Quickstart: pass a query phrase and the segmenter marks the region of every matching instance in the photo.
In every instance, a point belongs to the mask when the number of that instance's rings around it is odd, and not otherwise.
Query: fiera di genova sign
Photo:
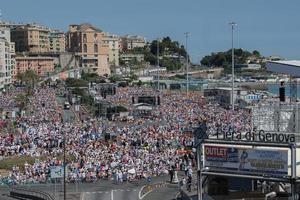
[[[261,131],[256,131],[243,133],[239,132],[232,131],[226,132],[217,132],[217,139],[235,141],[246,141],[274,143],[295,143],[295,134],[282,133],[278,132],[266,132],[263,130],[259,130]]]

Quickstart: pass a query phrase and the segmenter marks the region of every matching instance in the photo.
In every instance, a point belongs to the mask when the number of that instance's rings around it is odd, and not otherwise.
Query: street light
[[[234,22],[230,22],[229,25],[231,26],[232,34],[232,97],[231,95],[232,103],[231,101],[232,105],[232,111],[234,111],[234,38],[233,40],[234,27],[238,25]]]
[[[160,38],[157,38],[157,80],[158,78],[157,86],[159,91],[160,89],[159,85],[160,86],[159,80],[160,82],[159,77],[159,68],[160,70],[159,63],[159,44]]]
[[[189,88],[189,82],[188,78],[189,80],[188,74],[189,70],[189,66],[187,65],[189,65],[188,60],[188,45],[187,47],[188,43],[188,40],[189,32],[186,32],[184,33],[186,37],[186,46],[185,44],[186,52],[186,92],[188,96]]]

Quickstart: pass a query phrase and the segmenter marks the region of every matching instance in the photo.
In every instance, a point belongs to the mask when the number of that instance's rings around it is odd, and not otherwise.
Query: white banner
[[[63,178],[63,173],[64,171],[62,166],[52,166],[50,169],[51,174],[51,178]]]
[[[213,146],[205,145],[203,149],[204,151],[204,167],[208,167],[214,169],[224,170],[228,170],[240,174],[250,174],[261,175],[278,176],[280,177],[288,175],[288,150],[254,149],[242,147],[229,147]]]

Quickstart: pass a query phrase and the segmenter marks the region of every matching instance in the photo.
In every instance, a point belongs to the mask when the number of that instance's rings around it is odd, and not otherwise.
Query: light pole
[[[160,90],[160,86],[159,88],[160,85],[159,80],[160,82],[159,77],[159,68],[160,70],[159,63],[159,42],[160,38],[157,38],[157,80],[158,78],[157,83],[158,90]]]
[[[187,47],[188,43],[188,40],[189,32],[186,32],[184,33],[186,37],[186,46],[185,44],[186,52],[186,92],[188,96],[189,88],[189,79],[188,74],[189,70],[188,55],[188,45]]]
[[[231,99],[232,103],[231,101],[232,106],[232,110],[234,113],[234,40],[233,38],[234,34],[233,36],[234,32],[234,28],[237,24],[234,22],[230,22],[229,25],[231,26],[232,34],[232,94],[231,96],[232,98],[231,97],[232,101]]]

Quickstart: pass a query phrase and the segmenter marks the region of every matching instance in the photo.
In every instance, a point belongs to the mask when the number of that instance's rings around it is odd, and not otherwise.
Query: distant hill
[[[232,51],[230,48],[230,50],[223,52],[212,53],[211,55],[208,55],[202,58],[201,63],[203,65],[209,67],[223,67],[225,72],[229,72],[231,70],[232,56]],[[245,64],[252,61],[256,61],[261,59],[261,57],[260,53],[256,50],[252,52],[246,51],[248,50],[239,49],[235,49],[234,51],[235,59],[235,63],[236,65]]]

